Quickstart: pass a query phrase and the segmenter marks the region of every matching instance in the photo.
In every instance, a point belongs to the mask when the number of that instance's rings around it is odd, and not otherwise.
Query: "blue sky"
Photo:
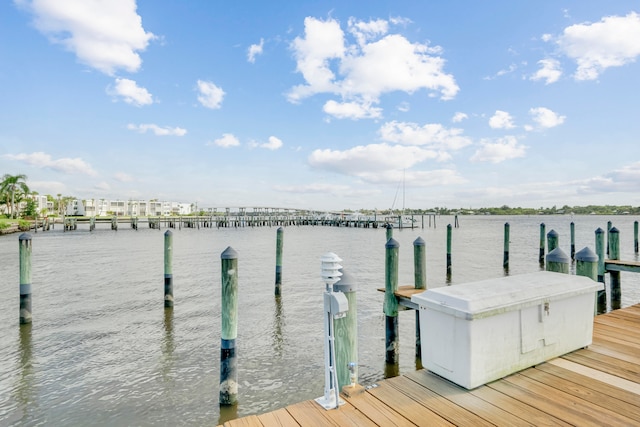
[[[387,2],[290,1],[16,0],[0,2],[0,173],[27,174],[30,187],[41,194],[60,194],[85,198],[174,200],[204,207],[273,207],[319,209],[362,209],[511,206],[536,207],[597,204],[640,205],[640,3],[636,1],[399,1]]]

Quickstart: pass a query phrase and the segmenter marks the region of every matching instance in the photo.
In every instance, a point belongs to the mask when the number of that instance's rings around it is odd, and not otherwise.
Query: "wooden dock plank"
[[[388,384],[389,379],[379,383],[377,387],[369,389],[367,392],[384,402],[388,406],[400,413],[416,425],[423,426],[452,426],[455,425],[440,416],[436,413],[405,394],[399,392]]]
[[[296,420],[292,417],[286,409],[280,407],[280,409],[270,412],[259,415],[258,418],[263,426],[286,427],[298,427],[300,426]]]
[[[518,417],[468,392],[468,390],[443,379],[425,370],[421,370],[405,375],[409,378],[432,391],[447,399],[457,405],[473,413],[492,424],[498,425],[521,426],[532,426],[533,424]]]
[[[607,425],[612,426],[616,425],[627,426],[634,424],[634,421],[624,414],[619,414],[606,407],[586,401],[583,398],[574,396],[566,391],[556,388],[545,383],[533,380],[527,376],[523,372],[509,376],[505,380],[524,388],[539,395],[544,395],[555,400],[563,403],[565,407],[571,406],[573,409],[577,409],[587,420],[594,419],[601,425],[603,420],[607,419]],[[529,370],[535,370],[535,368],[530,368]]]
[[[389,379],[387,382],[398,391],[410,397],[440,416],[456,425],[492,426],[493,424],[483,419],[467,409],[457,405],[445,398],[434,392],[403,376]]]
[[[485,385],[469,391],[472,394],[488,402],[528,421],[537,426],[570,426],[573,425],[551,416],[547,413],[525,403],[510,396]]]
[[[254,415],[244,417],[228,421],[223,424],[224,427],[264,427],[258,416]]]
[[[640,422],[640,407],[621,400],[610,395],[598,384],[591,382],[590,385],[596,385],[596,388],[587,386],[587,378],[582,378],[579,376],[574,376],[569,379],[549,373],[539,369],[529,369],[520,373],[528,378],[586,401],[594,405],[603,407],[632,419],[636,422]]]
[[[389,406],[384,402],[378,399],[371,393],[364,392],[358,395],[347,397],[343,397],[351,404],[373,421],[380,425],[385,425],[403,427],[410,427],[416,425],[403,416],[395,409]]]
[[[631,365],[631,371],[622,366],[625,362],[606,356],[592,352],[591,354],[587,353],[574,352],[563,356],[562,357],[566,359],[610,374],[616,376],[638,383],[640,382],[640,373],[637,372],[638,367],[635,368]]]

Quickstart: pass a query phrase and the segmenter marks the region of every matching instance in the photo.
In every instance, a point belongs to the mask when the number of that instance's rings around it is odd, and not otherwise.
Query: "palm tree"
[[[5,174],[0,183],[0,194],[4,194],[8,204],[10,204],[10,215],[15,218],[16,214],[15,209],[15,199],[16,191],[21,192],[24,194],[29,194],[29,189],[26,183],[27,176],[23,174],[13,175]],[[8,200],[10,195],[10,201]]]

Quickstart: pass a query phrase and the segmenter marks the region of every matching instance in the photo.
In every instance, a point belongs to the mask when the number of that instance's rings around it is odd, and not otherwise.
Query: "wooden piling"
[[[547,233],[547,245],[549,253],[550,253],[555,249],[558,247],[559,236],[557,232],[553,229]]]
[[[237,380],[237,364],[236,345],[238,318],[238,254],[233,248],[229,247],[221,254],[221,331],[220,385],[219,398],[220,405],[233,405],[237,404],[238,385]]]
[[[573,261],[574,261],[576,252],[575,251],[575,226],[574,222],[570,222],[570,256]]]
[[[355,278],[342,268],[342,275],[339,281],[333,285],[333,292],[342,292],[346,296],[348,303],[348,310],[345,316],[334,320],[335,352],[336,352],[336,366],[339,390],[346,385],[351,385],[349,365],[354,363],[356,367],[358,363],[358,344],[357,321],[357,301],[356,297],[357,285]]]
[[[509,254],[510,232],[510,225],[508,222],[504,224],[504,246],[503,263],[503,267],[505,271],[508,271],[509,267]]]
[[[601,283],[605,283],[604,275],[605,273],[605,244],[604,230],[598,228],[595,232],[595,243],[596,253],[598,257],[598,274],[597,281]]]
[[[385,316],[385,325],[386,337],[385,344],[386,346],[385,359],[388,364],[397,364],[399,361],[399,345],[398,322],[398,301],[395,293],[398,289],[398,263],[399,243],[394,239],[390,237],[385,246],[386,251],[385,262],[385,295],[383,309]]]
[[[446,273],[448,277],[451,275],[452,265],[451,246],[452,248],[452,228],[451,224],[447,224],[447,246],[446,251],[447,249],[446,258]]]
[[[19,236],[19,293],[20,297],[19,304],[19,324],[28,324],[32,322],[31,270],[32,236],[28,233],[24,233]]]
[[[612,226],[612,221],[608,221],[607,224],[607,233],[606,252],[607,256],[611,255],[610,254],[610,233]]]
[[[639,223],[636,219],[636,221],[634,221],[634,253],[637,254],[638,254],[639,250],[639,242],[638,238],[639,230]]]
[[[173,241],[172,230],[167,230],[164,234],[164,307],[169,308],[174,306],[173,283],[172,265]]]
[[[276,256],[275,279],[275,296],[281,296],[282,274],[282,266],[283,244],[283,233],[284,231],[282,227],[277,228],[276,251]]]
[[[414,289],[427,289],[426,268],[426,261],[425,240],[419,237],[413,241],[414,249]],[[416,358],[421,358],[421,338],[419,316],[419,310],[415,310],[415,354]]]
[[[562,249],[556,246],[546,257],[546,271],[562,273],[569,274],[569,267],[570,259]]]
[[[544,223],[540,223],[540,236],[539,257],[539,262],[542,266],[544,264],[545,254],[545,239],[546,233],[545,231],[546,227]]]
[[[613,310],[621,308],[621,292],[620,271],[609,271],[610,279],[610,290],[611,306]],[[612,227],[609,231],[609,258],[613,260],[620,260],[619,230],[615,227]]]
[[[595,281],[598,281],[598,256],[592,250],[585,246],[582,250],[575,254],[576,266],[576,275],[588,277]],[[597,290],[596,301],[596,308],[595,313],[600,314],[606,312],[606,290]]]
[[[393,225],[389,223],[389,224],[386,225],[386,239],[387,241],[393,237]]]

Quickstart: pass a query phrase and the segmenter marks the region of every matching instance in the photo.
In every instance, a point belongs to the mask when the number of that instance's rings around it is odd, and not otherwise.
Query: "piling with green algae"
[[[546,227],[544,223],[540,223],[540,240],[539,245],[540,243],[539,250],[539,262],[541,265],[544,264],[545,252],[545,239],[546,233],[545,231]]]
[[[333,292],[343,292],[348,302],[348,310],[345,316],[334,320],[336,363],[339,391],[344,386],[351,383],[349,365],[352,364],[354,371],[357,367],[358,361],[357,308],[357,301],[356,297],[357,285],[355,278],[342,268],[342,275],[339,281],[333,285]]]
[[[275,279],[275,296],[281,296],[282,274],[282,266],[283,244],[283,235],[284,231],[282,227],[277,228],[276,249],[276,256]]]
[[[19,324],[28,324],[32,322],[31,270],[32,236],[28,233],[24,233],[19,236],[19,290],[20,294],[19,309]]]
[[[167,230],[164,234],[164,306],[169,308],[174,306],[173,283],[172,265],[173,241],[172,230]]]
[[[221,347],[220,370],[220,388],[219,397],[220,405],[233,405],[237,404],[238,387],[237,378],[237,365],[236,344],[238,320],[238,252],[229,246],[221,255]]]
[[[425,242],[420,236],[413,242],[414,248],[414,288],[427,290],[426,269],[426,263]],[[415,354],[417,358],[421,358],[421,340],[419,316],[419,310],[415,310]]]
[[[447,277],[450,277],[452,268],[452,257],[451,253],[452,247],[452,228],[451,224],[447,224],[447,231],[446,264],[446,271]]]
[[[399,243],[394,239],[390,237],[385,246],[385,294],[383,308],[385,315],[385,361],[389,364],[397,364],[399,361],[399,345],[398,322],[398,301],[395,295],[398,289],[398,263]]]
[[[546,257],[546,271],[556,272],[560,273],[569,274],[569,266],[570,260],[568,256],[563,252],[561,248],[557,247],[550,252]]]
[[[592,250],[586,247],[575,254],[576,266],[576,275],[581,276],[588,277],[595,281],[598,281],[598,256]],[[604,313],[606,310],[606,292],[603,290],[597,290],[596,301],[596,313]]]
[[[552,229],[547,235],[547,245],[549,253],[550,253],[555,249],[558,247],[559,241],[559,237],[558,233],[554,230]]]
[[[609,271],[610,279],[610,283],[611,301],[612,309],[619,309],[621,304],[621,292],[620,271]],[[609,231],[609,258],[612,260],[620,260],[619,230],[615,227],[612,227]]]
[[[634,221],[634,253],[638,254],[639,250],[639,241],[638,237],[639,233],[639,225],[638,221]]]
[[[503,262],[503,266],[504,270],[508,271],[509,267],[509,254],[510,232],[510,225],[508,222],[504,224],[504,245]]]
[[[595,232],[595,243],[596,253],[598,257],[598,272],[597,281],[601,283],[605,283],[604,275],[605,273],[605,266],[604,262],[605,258],[605,242],[604,229],[598,228]]]
[[[575,258],[575,226],[574,222],[570,222],[570,256],[573,261]]]

